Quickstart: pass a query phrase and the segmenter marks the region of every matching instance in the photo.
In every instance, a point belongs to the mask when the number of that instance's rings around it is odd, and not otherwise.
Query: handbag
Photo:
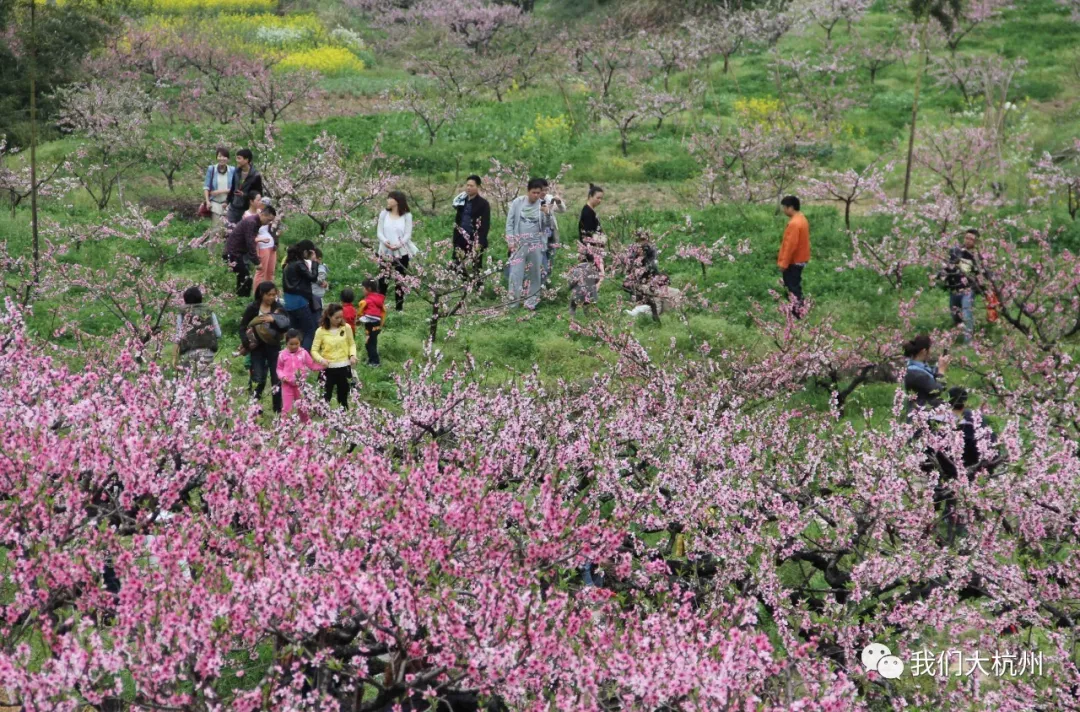
[[[211,217],[213,214],[211,210],[205,202],[200,202],[197,212],[198,217],[202,218]]]

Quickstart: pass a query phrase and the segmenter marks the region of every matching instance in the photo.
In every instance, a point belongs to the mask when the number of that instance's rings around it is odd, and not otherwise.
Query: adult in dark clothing
[[[979,428],[988,432],[980,449],[975,412],[967,407],[968,393],[965,388],[957,386],[949,389],[948,394],[953,413],[957,420],[957,427],[963,434],[964,444],[963,463],[968,473],[969,478],[973,479],[977,471],[983,467],[992,471],[1000,461],[1000,457],[990,450],[997,444],[997,435],[982,421]]]
[[[288,248],[283,275],[283,287],[285,307],[293,327],[303,332],[302,347],[310,351],[318,325],[315,299],[312,293],[312,285],[318,281],[319,264],[315,256],[315,245],[309,240],[303,240]]]
[[[277,362],[283,336],[288,325],[279,319],[275,321],[275,316],[283,317],[285,313],[278,301],[278,291],[273,282],[263,282],[256,286],[254,299],[246,309],[240,321],[239,330],[241,341],[249,351],[252,363],[250,388],[255,400],[260,401],[263,393],[268,374],[272,385],[272,399],[274,413],[282,412],[282,397],[277,369]]]
[[[943,281],[950,294],[949,305],[955,326],[963,323],[965,341],[971,341],[974,327],[973,304],[975,292],[975,281],[979,273],[974,252],[979,234],[976,229],[969,229],[964,234],[962,247],[955,247],[950,250],[948,261],[943,270]]]
[[[908,359],[904,382],[905,390],[914,394],[914,406],[935,408],[942,403],[942,394],[945,389],[944,374],[949,362],[949,357],[945,354],[938,359],[936,368],[928,364],[932,342],[928,335],[923,334],[916,337],[904,345],[904,354]],[[912,408],[912,404],[909,400],[908,413]]]
[[[590,183],[588,197],[586,204],[582,209],[579,220],[579,241],[584,243],[595,234],[603,232],[595,209],[600,205],[604,197],[604,192],[602,188]]]
[[[226,240],[224,259],[236,275],[236,295],[247,298],[252,292],[251,266],[259,263],[256,239],[260,228],[271,223],[276,215],[274,208],[266,205],[260,213],[246,217],[233,227]]]
[[[264,194],[262,179],[259,173],[252,164],[253,155],[250,149],[242,149],[237,152],[236,165],[230,186],[229,199],[229,205],[226,215],[227,220],[234,224],[242,220],[254,196]]]
[[[470,175],[464,184],[464,192],[455,197],[454,204],[456,214],[453,235],[453,262],[456,267],[463,262],[470,262],[477,266],[481,265],[484,251],[488,248],[488,237],[490,226],[490,206],[488,201],[480,195],[481,179],[479,175]]]

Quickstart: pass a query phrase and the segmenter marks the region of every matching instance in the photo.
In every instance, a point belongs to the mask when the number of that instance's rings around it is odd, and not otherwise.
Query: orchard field
[[[0,328],[0,690],[17,710],[1055,710],[1080,708],[1080,365],[1080,5],[1074,0],[506,0],[57,0],[0,0],[0,271],[5,299]],[[240,320],[251,299],[236,297],[220,221],[196,214],[216,146],[250,149],[275,210],[279,260],[290,245],[312,239],[329,270],[326,305],[388,268],[376,258],[376,220],[391,189],[409,197],[416,245],[402,312],[390,309],[379,338],[382,368],[366,367],[361,333],[350,409],[325,404],[316,378],[300,384],[310,421],[251,402]],[[508,307],[506,217],[532,176],[566,201],[550,277],[536,312]],[[605,273],[596,303],[570,314],[580,212],[592,185],[601,185]],[[455,198],[473,173],[491,206],[490,244],[482,268],[462,274],[450,265]],[[198,286],[223,327],[212,368],[176,367],[176,316],[186,288]],[[799,196],[812,236],[801,319],[788,301],[776,257],[788,218],[777,207],[785,195]],[[968,411],[908,405],[906,342],[927,333],[945,385],[966,388]],[[631,315],[629,249],[647,239],[680,298],[659,314]],[[943,271],[967,229],[976,228],[973,335],[953,323]]]

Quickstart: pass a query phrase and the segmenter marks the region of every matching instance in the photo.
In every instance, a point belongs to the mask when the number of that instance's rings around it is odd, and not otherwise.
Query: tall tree
[[[903,202],[907,202],[909,195],[913,153],[916,135],[920,90],[928,59],[927,33],[930,22],[935,21],[939,23],[946,34],[950,34],[955,26],[954,18],[961,14],[964,0],[910,0],[909,9],[919,27],[918,32],[918,43],[919,63],[916,75],[908,147],[903,195]]]

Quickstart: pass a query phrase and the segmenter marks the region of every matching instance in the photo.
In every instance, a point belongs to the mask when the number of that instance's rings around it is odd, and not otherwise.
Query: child
[[[326,367],[325,400],[329,402],[335,388],[337,389],[338,404],[347,409],[348,405],[348,397],[352,372],[351,366],[357,362],[354,336],[351,328],[344,320],[342,306],[338,304],[332,304],[324,311],[320,328],[316,331],[311,354],[315,361]]]
[[[377,348],[377,339],[385,318],[385,295],[378,292],[378,286],[376,281],[372,279],[365,279],[362,285],[365,290],[365,297],[360,304],[361,315],[360,320],[364,327],[366,336],[365,344],[368,358],[368,366],[379,367],[381,363]],[[347,290],[351,296],[353,290]]]
[[[320,249],[316,247],[314,251],[315,253],[315,260],[318,264],[316,283],[312,284],[311,289],[315,302],[314,310],[319,311],[323,310],[323,299],[328,288],[328,269],[323,262],[323,255]]]
[[[265,281],[273,282],[275,270],[277,253],[274,232],[271,225],[261,225],[255,239],[259,261],[259,265],[253,283],[257,285]],[[262,206],[270,205],[270,198],[262,198],[260,202]]]
[[[301,399],[299,380],[303,378],[305,370],[323,370],[324,366],[314,361],[309,353],[301,345],[303,334],[296,328],[290,330],[285,334],[286,349],[279,354],[277,362],[277,373],[281,381],[282,403],[282,415],[290,412],[294,402]],[[298,408],[299,419],[303,422],[308,422],[309,418],[305,410],[302,406]]]
[[[345,322],[348,323],[355,333],[356,329],[356,325],[357,311],[354,305],[355,297],[354,289],[346,288],[340,292],[340,298],[342,305]]]
[[[218,342],[221,337],[221,330],[216,315],[202,303],[203,297],[201,290],[196,286],[192,286],[183,292],[184,306],[177,315],[177,335],[178,341],[174,365],[183,364],[197,369],[211,364],[218,347]]]

